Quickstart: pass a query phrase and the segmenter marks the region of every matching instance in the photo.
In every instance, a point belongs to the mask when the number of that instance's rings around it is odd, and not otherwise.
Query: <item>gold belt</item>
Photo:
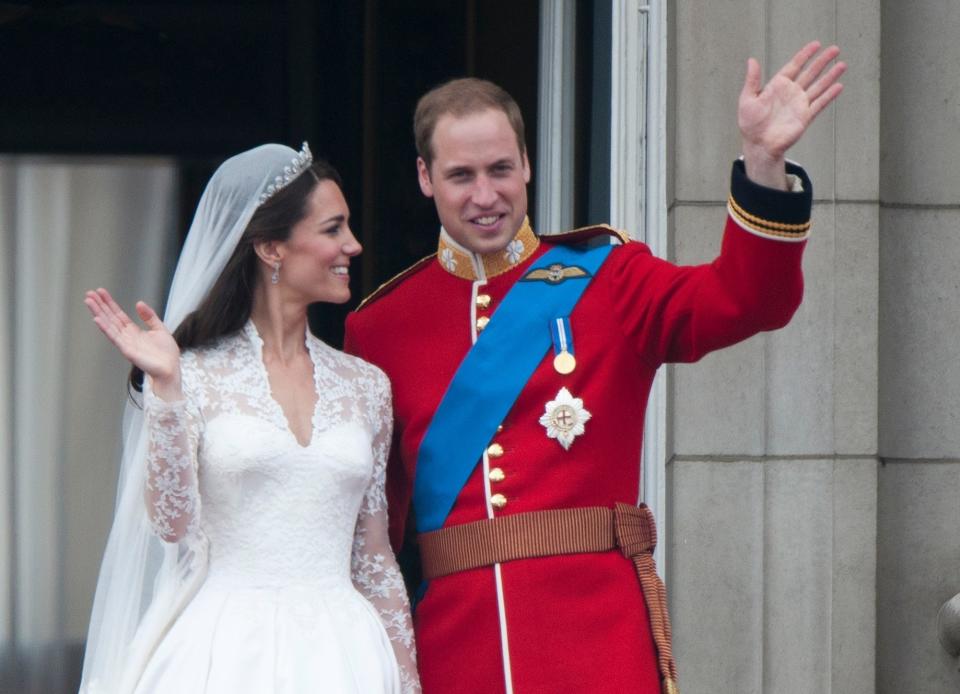
[[[652,634],[657,653],[663,694],[677,694],[677,673],[671,645],[672,638],[665,588],[656,571],[653,555],[657,539],[653,514],[645,504],[638,506],[619,503],[613,508],[595,507],[549,510],[516,514],[448,527],[422,534],[418,537],[424,578],[428,580],[466,570],[513,560],[559,555],[609,551],[616,548],[634,564],[648,611]]]

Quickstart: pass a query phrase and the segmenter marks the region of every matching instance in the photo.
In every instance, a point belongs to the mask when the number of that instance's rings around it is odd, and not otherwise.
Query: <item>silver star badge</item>
[[[546,403],[544,414],[539,419],[540,424],[546,428],[548,437],[556,439],[565,450],[569,450],[575,438],[585,432],[585,423],[592,417],[591,413],[584,408],[582,399],[573,397],[566,388],[562,387],[553,400]]]

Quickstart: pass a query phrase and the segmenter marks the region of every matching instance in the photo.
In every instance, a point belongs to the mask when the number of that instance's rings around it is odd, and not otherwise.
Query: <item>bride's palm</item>
[[[136,310],[146,327],[142,328],[129,318],[106,290],[87,291],[84,301],[96,325],[127,359],[155,380],[168,380],[179,375],[180,351],[176,341],[152,308],[143,302],[136,303]]]

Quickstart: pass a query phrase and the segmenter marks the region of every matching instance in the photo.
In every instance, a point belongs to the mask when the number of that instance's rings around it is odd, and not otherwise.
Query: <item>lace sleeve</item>
[[[392,432],[392,411],[389,386],[385,376],[378,374],[376,400],[372,409],[376,414],[376,432],[373,443],[374,470],[362,503],[355,532],[352,559],[352,579],[357,588],[372,604],[378,612],[393,646],[399,667],[403,694],[417,694],[421,691],[416,665],[416,653],[410,608],[404,582],[389,542],[385,490],[385,472]]]
[[[145,500],[152,527],[158,536],[166,542],[178,542],[191,536],[199,527],[200,505],[197,471],[197,444],[199,437],[199,416],[190,409],[189,398],[174,402],[167,402],[154,395],[147,384],[144,390],[144,413],[148,436],[146,465]]]

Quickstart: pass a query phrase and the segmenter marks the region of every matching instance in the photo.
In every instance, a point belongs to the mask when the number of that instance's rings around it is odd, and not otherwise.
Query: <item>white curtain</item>
[[[83,644],[99,563],[113,511],[126,367],[91,322],[82,301],[84,290],[105,285],[128,308],[141,297],[159,309],[177,247],[177,178],[175,165],[169,160],[51,158],[0,156],[0,693],[57,694],[76,691]]]

